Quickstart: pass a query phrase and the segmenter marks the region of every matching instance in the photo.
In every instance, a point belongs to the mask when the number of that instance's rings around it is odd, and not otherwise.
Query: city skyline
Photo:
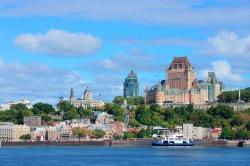
[[[147,85],[153,85],[165,78],[164,72],[175,56],[188,56],[195,68],[197,77],[205,80],[209,71],[214,71],[219,80],[223,81],[227,89],[245,88],[249,86],[250,78],[250,31],[250,3],[244,0],[235,2],[231,0],[213,1],[202,0],[198,1],[153,1],[143,0],[139,3],[129,0],[118,1],[109,0],[104,4],[100,1],[79,0],[71,2],[57,0],[37,2],[33,0],[22,2],[15,0],[5,0],[0,2],[0,94],[1,92],[0,103],[25,98],[35,102],[40,101],[52,103],[58,102],[58,96],[68,97],[70,88],[74,88],[78,97],[88,85],[97,96],[100,92],[104,101],[111,101],[115,95],[123,96],[123,82],[129,71],[134,68],[138,76],[140,87],[139,95],[143,96]],[[58,10],[53,9],[57,6]]]

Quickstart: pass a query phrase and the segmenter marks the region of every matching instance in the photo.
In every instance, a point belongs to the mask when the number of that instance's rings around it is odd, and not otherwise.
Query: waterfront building
[[[145,103],[154,103],[167,106],[170,105],[177,105],[190,104],[199,105],[208,103],[213,102],[217,100],[217,96],[221,93],[222,87],[222,83],[218,81],[216,77],[214,72],[209,72],[207,81],[200,81],[202,80],[197,81],[194,68],[189,61],[187,57],[175,57],[171,64],[166,70],[166,79],[161,81],[155,85],[151,87],[147,87],[145,91]]]
[[[218,139],[220,136],[222,132],[222,129],[220,128],[212,128],[214,129],[210,129],[211,138],[216,139]]]
[[[45,141],[46,131],[46,129],[42,127],[37,127],[33,129],[31,135],[32,140],[39,141]]]
[[[73,88],[71,88],[69,100],[69,102],[73,105],[78,108],[81,107],[85,109],[90,108],[103,108],[105,104],[101,99],[97,100],[92,97],[92,92],[90,88],[88,87],[84,90],[83,97],[77,99],[76,97],[75,99]]]
[[[69,140],[72,135],[72,127],[68,125],[64,125],[61,130],[60,135],[60,139],[63,140]]]
[[[139,96],[139,85],[137,76],[135,72],[133,71],[135,70],[132,70],[125,79],[123,89],[123,95],[125,98],[130,97],[135,97]]]
[[[0,140],[13,142],[18,141],[20,141],[20,136],[28,134],[30,134],[30,127],[25,125],[16,125],[10,122],[3,122],[1,123],[0,124]]]
[[[46,132],[48,142],[49,141],[54,141],[58,140],[58,135],[56,127],[49,126]]]
[[[112,130],[113,134],[112,135],[118,136],[116,135],[120,136],[123,136],[125,134],[123,133],[127,131],[127,125],[125,123],[119,122],[114,122],[110,125],[112,126]]]
[[[193,126],[193,139],[202,139],[206,138],[206,135],[204,135],[205,133],[204,132],[205,128]]]
[[[41,116],[25,116],[24,119],[24,125],[30,126],[31,128],[40,127],[41,125]]]
[[[189,139],[193,139],[193,126],[194,128],[193,124],[189,123],[185,124],[183,124],[182,131],[185,138]]]
[[[5,111],[10,109],[12,105],[20,104],[24,104],[27,108],[31,109],[32,107],[31,102],[29,100],[23,99],[21,100],[10,101],[6,103],[0,105],[0,111]]]

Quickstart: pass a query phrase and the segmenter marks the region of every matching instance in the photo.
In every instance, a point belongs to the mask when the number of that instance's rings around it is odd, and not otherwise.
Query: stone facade
[[[216,101],[218,96],[221,92],[222,87],[220,82],[217,79],[214,72],[209,72],[207,81],[197,81],[195,76],[195,72],[193,67],[190,63],[187,57],[175,57],[174,59],[166,71],[166,80],[162,80],[157,84],[151,87],[146,88],[145,93],[145,103],[155,103],[160,105],[185,104],[191,104],[198,105]]]
[[[1,140],[3,141],[7,141],[11,142],[20,141],[20,136],[28,134],[30,134],[30,127],[25,125],[16,125],[12,123],[8,122],[2,122],[4,123],[0,123],[0,142]]]
[[[92,94],[92,92],[88,86],[84,91],[83,96],[84,97],[76,99],[74,96],[74,92],[72,88],[70,92],[70,96],[69,100],[71,104],[78,108],[79,107],[81,107],[85,109],[90,108],[103,108],[105,104],[104,103],[104,102],[99,99],[100,100],[97,100],[93,99]]]
[[[30,126],[32,128],[36,127],[40,127],[41,125],[41,116],[25,116],[24,119],[24,125]]]

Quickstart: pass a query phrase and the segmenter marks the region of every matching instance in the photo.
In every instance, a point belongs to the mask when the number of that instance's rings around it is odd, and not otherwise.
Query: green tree
[[[147,129],[142,129],[137,133],[137,137],[140,138],[148,138],[152,136],[152,132],[149,128]]]
[[[49,104],[45,103],[43,103],[39,102],[39,103],[34,104],[32,110],[32,112],[36,115],[46,114],[46,115],[50,114],[54,114],[55,112],[55,110],[53,106]]]
[[[151,120],[152,114],[153,113],[149,110],[148,106],[144,105],[140,105],[136,110],[136,120],[141,123],[141,124],[150,126],[152,122]]]
[[[13,110],[12,112],[16,120],[14,121],[18,124],[23,124],[24,115],[25,116],[31,116],[32,114],[32,113],[26,106],[26,105],[20,103],[18,104],[11,105],[11,110]]]
[[[122,137],[126,140],[127,139],[135,138],[136,136],[136,134],[129,132],[124,132],[124,137]]]
[[[92,118],[94,111],[92,109],[88,108],[89,109],[83,109],[82,107],[78,107],[80,108],[77,108],[78,113],[80,116],[80,118]]]
[[[71,105],[69,101],[62,101],[57,104],[57,108],[58,108],[60,112],[67,112],[75,108],[72,104]]]
[[[239,128],[236,130],[235,137],[237,139],[247,139],[248,137],[248,133],[246,129]]]
[[[161,107],[157,104],[154,104],[150,105],[150,109],[149,107],[150,111],[151,111],[159,113],[163,112],[162,111]]]
[[[66,120],[79,119],[79,116],[77,111],[76,108],[74,108],[64,113],[63,119]]]
[[[103,138],[106,134],[104,130],[99,129],[95,129],[92,133],[93,137],[96,138]]]
[[[234,135],[233,134],[232,128],[231,130],[229,127],[224,128],[222,129],[221,138],[224,139],[229,139],[229,140],[233,139]]]
[[[113,99],[113,103],[118,105],[122,105],[124,102],[125,98],[121,96],[117,96]]]
[[[126,98],[128,104],[133,105],[140,105],[144,104],[144,97],[140,96],[136,97],[130,97]]]
[[[115,121],[124,122],[125,113],[124,109],[117,109],[114,113],[114,119]]]
[[[74,127],[72,130],[72,132],[74,136],[79,138],[79,140],[83,137],[85,137],[91,134],[90,130],[86,129],[88,128],[80,127]]]
[[[246,126],[246,128],[249,132],[250,130],[250,121],[248,121],[245,126]]]
[[[221,93],[218,97],[218,101],[224,103],[230,103],[234,102],[233,103],[237,102],[238,98],[238,90],[233,90],[235,91],[225,91]],[[250,87],[243,89],[241,89],[241,99],[246,102],[250,102]]]
[[[138,121],[134,119],[130,119],[129,122],[129,126],[132,127],[139,127],[141,125]]]
[[[240,118],[239,116],[234,116],[230,123],[231,126],[236,127],[234,126],[239,126],[243,124],[243,122]]]
[[[43,124],[45,124],[51,122],[52,120],[51,116],[50,116],[46,114],[42,114],[41,119]]]
[[[105,109],[104,109],[108,114],[112,114],[114,116],[114,120],[122,122],[124,121],[125,113],[125,111],[123,107],[119,105],[115,104],[105,104]]]
[[[12,104],[10,109],[20,111],[20,110],[25,111],[29,110],[25,104],[19,103],[17,104]]]
[[[20,135],[20,139],[24,141],[31,140],[31,135],[30,134],[26,134],[21,136]]]
[[[232,118],[235,114],[233,108],[227,105],[224,105],[220,104],[215,107],[211,107],[208,111],[209,114],[215,117],[217,116],[226,119]]]

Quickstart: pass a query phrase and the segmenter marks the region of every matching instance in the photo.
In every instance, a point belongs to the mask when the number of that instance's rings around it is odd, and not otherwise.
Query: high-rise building
[[[137,97],[139,94],[139,85],[137,76],[135,72],[134,71],[133,69],[128,75],[125,80],[124,83],[123,91],[123,95],[125,98],[128,97]]]

